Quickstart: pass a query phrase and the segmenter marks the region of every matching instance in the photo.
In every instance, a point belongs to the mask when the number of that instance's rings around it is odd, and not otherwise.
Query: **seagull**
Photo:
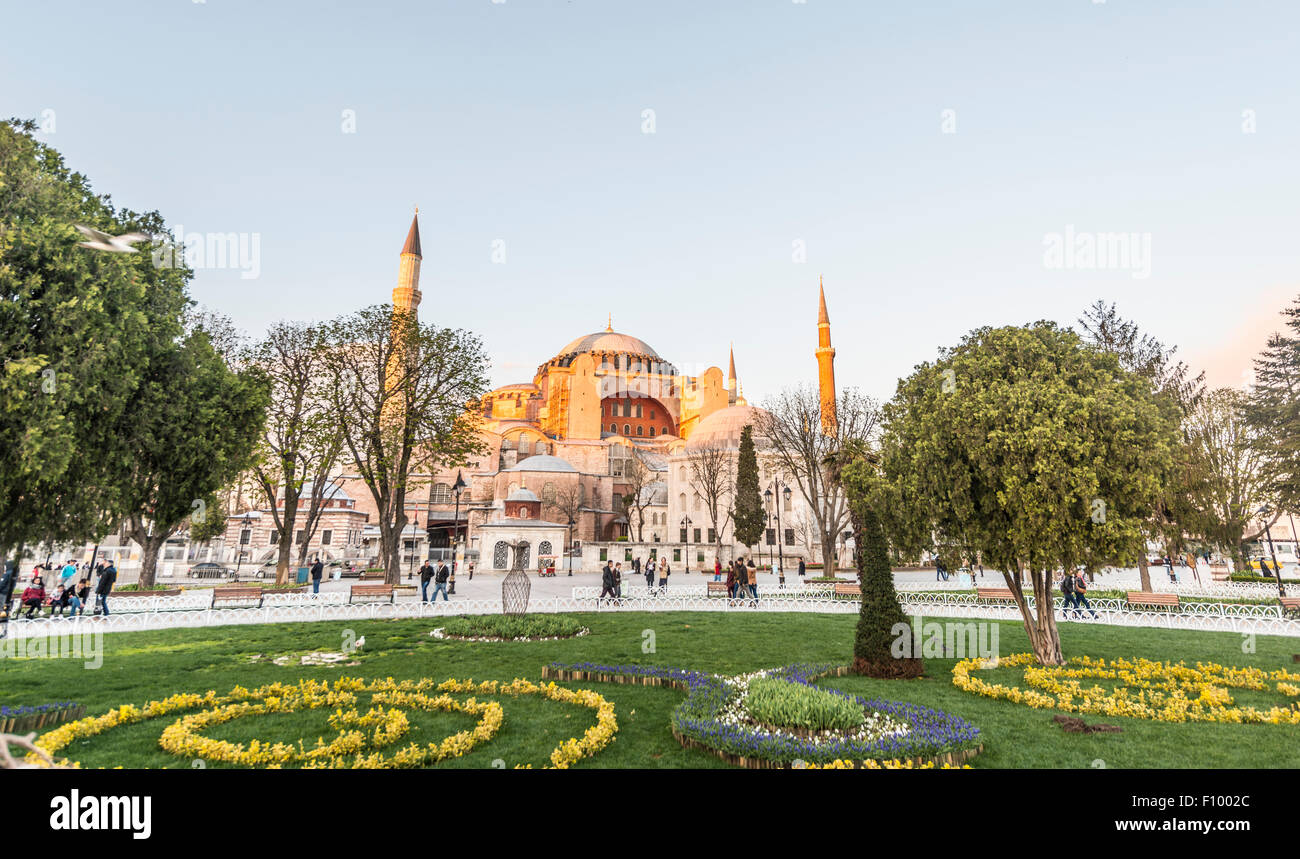
[[[356,640],[355,645],[355,649],[362,649],[365,644],[365,637],[364,635]]]
[[[130,245],[144,241],[151,241],[152,237],[146,234],[135,232],[123,234],[115,237],[95,229],[78,225],[74,225],[78,231],[92,241],[78,242],[80,247],[96,250],[120,253],[138,253],[137,249]]]

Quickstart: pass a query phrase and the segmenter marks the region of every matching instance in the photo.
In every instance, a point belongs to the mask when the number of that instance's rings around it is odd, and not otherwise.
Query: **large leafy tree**
[[[1269,461],[1269,469],[1275,476],[1275,487],[1282,508],[1300,513],[1300,296],[1292,305],[1281,312],[1285,319],[1286,331],[1273,333],[1268,339],[1265,350],[1255,362],[1255,383],[1252,389],[1248,412],[1249,420],[1258,432],[1257,444]]]
[[[766,526],[767,518],[759,488],[759,471],[752,425],[746,425],[741,433],[733,496],[732,517],[736,541],[750,548],[757,544]]]
[[[139,583],[145,588],[154,584],[158,554],[164,544],[196,511],[203,510],[205,520],[217,492],[249,467],[264,422],[269,384],[256,366],[233,370],[212,343],[205,329],[196,325],[178,342],[165,344],[152,356],[144,379],[115,430],[130,442],[132,455],[113,478],[125,498],[127,534],[143,548]]]
[[[106,253],[79,247],[78,224],[116,235],[132,231],[161,236],[165,221],[160,214],[115,209],[108,196],[95,194],[86,177],[69,169],[57,151],[33,139],[34,123],[13,120],[0,123],[0,406],[0,555],[15,555],[37,542],[75,542],[102,537],[130,511],[129,500],[114,477],[135,458],[134,438],[119,431],[123,421],[131,419],[135,393],[154,376],[148,366],[163,346],[181,336],[188,268],[154,266],[146,246],[138,253]]]
[[[1178,443],[1174,446],[1166,469],[1157,482],[1157,493],[1150,501],[1150,510],[1138,541],[1114,558],[1097,559],[1099,563],[1137,563],[1143,591],[1152,590],[1146,554],[1146,544],[1149,540],[1163,544],[1166,554],[1181,552],[1188,536],[1206,536],[1213,520],[1196,500],[1205,490],[1205,475],[1186,426],[1205,395],[1205,373],[1194,374],[1186,364],[1176,358],[1177,347],[1167,346],[1118,314],[1116,306],[1099,300],[1092,305],[1078,321],[1085,341],[1094,348],[1114,356],[1122,368],[1146,381],[1167,419],[1185,428]]]
[[[985,562],[1001,570],[1020,610],[1036,658],[1043,664],[1061,664],[1062,653],[1053,610],[1053,571],[1128,552],[1139,537],[1177,440],[1175,425],[1158,405],[1147,381],[1121,368],[1113,355],[1085,346],[1075,333],[1046,321],[1028,326],[978,329],[900,382],[894,399],[884,407],[880,479],[874,504],[896,546],[908,551],[927,545],[938,532],[981,554]],[[1031,583],[1037,609],[1030,609],[1021,589]]]
[[[398,584],[401,574],[400,538],[408,522],[405,511],[412,473],[436,473],[441,469],[467,463],[470,457],[486,451],[478,433],[480,409],[476,405],[486,390],[488,359],[480,339],[470,332],[422,324],[412,312],[380,304],[327,323],[323,332],[331,409],[342,434],[348,467],[356,470],[370,492],[378,512],[382,563],[388,583]]]
[[[331,408],[325,350],[320,329],[303,323],[280,322],[271,327],[264,338],[249,349],[245,360],[265,373],[271,384],[265,427],[259,441],[253,472],[278,534],[276,582],[287,583],[295,535],[301,529],[300,563],[304,561],[306,550],[331,489],[336,485],[334,472],[342,449],[342,433]],[[298,528],[300,515],[307,520],[304,528]]]

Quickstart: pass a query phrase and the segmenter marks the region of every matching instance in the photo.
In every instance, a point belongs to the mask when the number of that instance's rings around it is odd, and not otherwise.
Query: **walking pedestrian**
[[[614,578],[613,566],[611,561],[607,561],[601,573],[602,590],[599,599],[602,600],[608,596],[611,601],[615,595]]]
[[[649,591],[653,591],[655,584],[656,561],[653,555],[647,559],[645,567],[645,574],[647,589]]]
[[[758,606],[757,575],[757,568],[751,556],[748,562],[747,567],[747,578],[750,594],[754,605]]]
[[[615,564],[614,573],[614,589],[616,599],[621,600],[622,573],[621,562]]]
[[[801,578],[805,576],[806,572],[806,566],[804,558],[800,558],[798,568],[798,574]]]
[[[421,602],[428,602],[428,587],[434,576],[434,568],[428,559],[426,559],[420,569],[421,595]]]
[[[1066,617],[1072,606],[1075,607],[1074,614],[1077,618],[1078,614],[1075,598],[1074,577],[1067,571],[1063,573],[1060,584],[1060,588],[1064,598],[1063,605],[1063,611],[1062,618]]]
[[[107,599],[112,590],[117,577],[117,571],[111,559],[104,568],[99,578],[96,588],[96,594],[100,610],[104,616],[109,616],[109,611],[107,604]]]
[[[440,592],[445,600],[449,602],[448,587],[448,583],[453,572],[445,560],[440,562],[440,564],[434,576],[435,587],[432,602],[436,602]]]
[[[714,572],[714,581],[716,582],[721,581],[721,563],[719,559],[715,559]]]
[[[659,575],[658,586],[661,592],[666,591],[670,569],[666,556],[660,559],[659,568]]]
[[[1077,607],[1080,605],[1090,611],[1094,620],[1100,616],[1097,613],[1091,606],[1086,597],[1086,592],[1088,585],[1082,569],[1074,577],[1075,602],[1076,606],[1076,616],[1078,616]]]

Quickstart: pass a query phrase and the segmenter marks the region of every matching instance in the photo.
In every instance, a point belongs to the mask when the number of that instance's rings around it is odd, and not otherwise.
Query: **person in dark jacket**
[[[313,590],[313,594],[318,594],[323,573],[323,565],[318,556],[314,561],[310,571],[312,580]]]
[[[608,595],[612,600],[615,596],[615,581],[612,562],[607,561],[602,570],[602,591],[599,599],[603,599]]]
[[[117,570],[110,560],[101,574],[95,590],[100,609],[105,616],[109,615],[107,604],[107,597],[111,592],[117,576]]]
[[[3,572],[0,576],[0,620],[8,621],[9,617],[9,609],[17,582],[18,574],[17,561],[7,561],[4,565]]]
[[[648,590],[653,590],[655,585],[655,575],[656,563],[653,556],[647,559],[644,569],[644,573]]]
[[[799,562],[798,569],[798,574],[800,577],[804,577],[806,573],[806,565],[804,559],[801,558]]]
[[[419,571],[421,586],[421,602],[428,602],[428,584],[432,581],[435,572],[433,567],[427,558],[422,565]]]
[[[449,602],[448,587],[448,582],[451,576],[451,570],[446,561],[442,561],[439,566],[434,576],[435,587],[433,596],[431,601],[435,603],[440,592],[445,600]]]

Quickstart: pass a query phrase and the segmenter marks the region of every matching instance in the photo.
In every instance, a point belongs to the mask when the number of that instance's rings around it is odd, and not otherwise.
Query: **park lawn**
[[[431,639],[434,620],[379,620],[234,626],[105,635],[103,666],[87,671],[79,659],[5,659],[0,667],[0,704],[16,705],[75,700],[95,716],[124,703],[139,704],[181,691],[226,693],[234,686],[349,676],[375,678],[540,679],[540,668],[549,661],[661,665],[731,674],[799,662],[848,662],[856,616],[847,615],[668,612],[576,615],[592,630],[587,637],[545,642],[457,642]],[[1077,768],[1300,767],[1300,726],[1181,724],[1085,715],[1085,721],[1120,725],[1120,734],[1067,734],[1051,721],[1055,712],[974,696],[951,685],[952,659],[928,659],[924,679],[887,682],[856,677],[831,678],[822,683],[862,695],[920,703],[961,716],[981,728],[984,750],[972,766]],[[1066,656],[1131,657],[1296,670],[1291,655],[1300,652],[1300,639],[1255,636],[1253,653],[1243,653],[1243,635],[1068,623],[1061,626]],[[670,734],[668,717],[685,693],[666,688],[592,683],[567,685],[592,689],[615,703],[619,730],[615,742],[577,767],[725,767],[724,762],[702,752],[683,750]],[[544,766],[554,746],[594,725],[594,712],[576,705],[500,696],[506,719],[498,736],[461,758],[443,762],[439,767]],[[157,747],[158,735],[178,716],[168,716],[74,742],[65,753],[85,766],[191,767]],[[252,739],[312,743],[334,735],[320,710],[250,717],[213,727],[206,735],[241,743]],[[273,655],[311,650],[341,650],[348,631],[367,640],[357,666],[278,666],[268,663]],[[433,741],[474,724],[468,715],[407,711],[414,730],[398,744]],[[1027,651],[1027,638],[1019,622],[1003,621],[999,630],[1001,655]],[[1245,704],[1267,703],[1258,694],[1233,692]],[[251,654],[263,654],[263,662],[248,662]],[[357,706],[364,712],[369,703],[363,695]]]

